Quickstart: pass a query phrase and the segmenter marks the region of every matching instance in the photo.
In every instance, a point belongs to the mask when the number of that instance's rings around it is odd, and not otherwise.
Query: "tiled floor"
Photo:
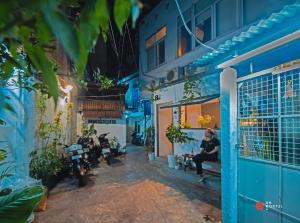
[[[220,220],[221,213],[220,208],[220,179],[217,177],[210,177],[204,184],[197,182],[198,176],[192,171],[175,170],[167,167],[167,159],[161,158],[150,162],[145,160],[145,153],[141,147],[129,146],[127,155],[110,166],[103,163],[100,167],[91,171],[92,175],[89,184],[85,187],[80,189],[76,187],[76,182],[68,179],[58,185],[51,193],[48,203],[48,208],[45,212],[37,213],[35,223],[121,223],[141,223],[147,222],[152,223],[216,222]]]

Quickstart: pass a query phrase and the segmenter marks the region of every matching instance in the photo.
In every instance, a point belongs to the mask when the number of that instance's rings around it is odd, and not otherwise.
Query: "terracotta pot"
[[[47,205],[48,193],[48,189],[47,187],[43,187],[45,188],[43,197],[42,198],[40,202],[36,208],[35,211],[39,212],[44,211],[47,209]]]

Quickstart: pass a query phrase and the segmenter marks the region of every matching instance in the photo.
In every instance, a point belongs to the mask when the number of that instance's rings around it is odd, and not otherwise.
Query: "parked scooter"
[[[137,133],[139,132],[134,131],[131,136],[132,136],[132,143],[133,145],[142,146],[144,142],[143,138],[143,134]]]
[[[112,156],[109,143],[108,138],[105,137],[110,133],[103,133],[98,136],[98,138],[100,145],[101,156],[105,159],[108,165],[112,164],[111,163],[111,160]]]
[[[87,153],[84,152],[81,145],[77,144],[74,144],[69,146],[65,144],[65,148],[70,156],[72,165],[72,170],[73,174],[77,179],[78,177],[78,184],[81,188],[81,186],[85,186],[87,183],[87,172],[90,168],[89,166],[88,157]]]
[[[92,168],[98,166],[99,163],[98,158],[100,157],[99,153],[99,149],[95,144],[93,138],[89,137],[79,137],[77,143],[78,145],[79,143],[82,147],[84,152],[88,154],[88,160],[90,163]]]

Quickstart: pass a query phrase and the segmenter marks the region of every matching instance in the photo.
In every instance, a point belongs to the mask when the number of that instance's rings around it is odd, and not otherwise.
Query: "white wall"
[[[15,177],[24,177],[29,176],[29,153],[33,150],[35,143],[35,102],[34,97],[35,95],[32,91],[31,93],[21,88],[22,89],[16,89],[12,90],[0,89],[1,93],[11,98],[7,102],[15,109],[15,113],[10,112],[4,109],[0,110],[0,117],[6,121],[6,125],[0,126],[0,147],[8,152],[8,157],[6,161],[11,161],[14,163],[14,167],[11,171],[11,173],[16,174]],[[2,168],[6,168],[8,166],[2,166]]]
[[[104,133],[109,133],[107,132],[111,133],[107,136],[108,138],[116,136],[118,138],[119,142],[121,145],[121,147],[125,147],[126,145],[126,120],[124,119],[113,119],[116,120],[116,124],[99,124],[95,123],[94,126],[94,127],[97,131],[97,135]],[[101,120],[105,120],[107,119],[103,119]],[[112,120],[111,118],[110,120]]]

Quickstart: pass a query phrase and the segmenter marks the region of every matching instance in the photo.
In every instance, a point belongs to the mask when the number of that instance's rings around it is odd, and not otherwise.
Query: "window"
[[[205,11],[201,13],[195,17],[195,35],[198,39],[199,40],[204,43],[212,39],[212,27],[211,12],[211,8],[210,8]],[[196,42],[196,46],[198,46],[200,44]]]
[[[181,128],[219,128],[220,126],[220,104],[219,99],[213,99],[213,100],[200,104],[189,105],[180,107],[180,124]]]
[[[228,0],[222,0],[216,3],[216,35],[218,36],[222,35],[234,30],[236,28],[237,24],[236,25],[237,13],[237,8],[236,1]]]
[[[149,71],[153,69],[159,65],[165,62],[165,38],[167,31],[166,27],[165,26],[161,28],[161,29],[146,40],[147,63],[148,72]]]
[[[291,0],[286,0],[282,1],[274,0],[243,0],[243,5],[244,25],[247,25],[258,20],[263,18],[273,13],[274,12],[278,12],[284,5],[293,3],[295,1]]]
[[[177,30],[178,36],[178,41],[177,56],[180,57],[191,50],[192,46],[192,38],[191,36],[186,29],[182,21],[182,18],[179,16],[177,20],[177,26],[178,26]],[[192,24],[191,21],[192,10],[191,8],[184,12],[184,17],[186,24],[191,31]]]

